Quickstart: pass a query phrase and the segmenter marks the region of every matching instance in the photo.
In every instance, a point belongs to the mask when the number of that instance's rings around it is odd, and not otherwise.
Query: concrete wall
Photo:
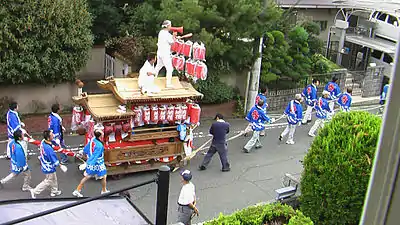
[[[103,46],[95,46],[91,49],[90,53],[90,57],[88,61],[86,66],[80,70],[77,74],[78,77],[83,80],[89,80],[93,79],[97,80],[104,79],[105,55],[105,47]]]
[[[337,9],[296,9],[297,11],[297,21],[326,21],[326,29],[322,31],[321,32],[319,36],[323,41],[327,41],[327,39],[329,31],[329,27],[334,25],[334,19],[337,12]]]
[[[115,77],[117,78],[121,78],[128,77],[123,74],[124,67],[125,69],[124,65],[126,64],[124,61],[117,58],[115,58],[115,62],[114,67]],[[130,66],[128,66],[128,72],[125,74],[128,74],[132,72],[132,70]]]
[[[246,91],[247,77],[248,72],[246,71],[242,71],[244,72],[234,72],[230,74],[224,74],[220,77],[221,81],[233,87],[237,87],[238,88],[241,95],[242,96],[244,96]]]
[[[47,86],[35,85],[16,85],[2,86],[0,89],[0,98],[7,96],[9,98],[11,98],[16,101],[19,105],[19,110],[22,114],[31,113],[46,113],[50,111],[52,104],[57,103],[61,104],[63,107],[72,106],[73,103],[71,97],[77,95],[77,86],[73,83],[63,83],[65,84],[51,85]]]

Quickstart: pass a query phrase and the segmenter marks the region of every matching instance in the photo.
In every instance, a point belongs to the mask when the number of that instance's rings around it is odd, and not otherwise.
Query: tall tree
[[[46,0],[37,1],[33,0],[8,0],[6,4],[3,3],[0,8],[0,25],[2,28],[0,31],[0,84],[39,83],[56,83],[73,80],[77,71],[79,71],[86,63],[89,57],[89,51],[92,45],[92,37],[90,29],[91,23],[91,17],[87,10],[86,0],[64,0],[60,1]]]

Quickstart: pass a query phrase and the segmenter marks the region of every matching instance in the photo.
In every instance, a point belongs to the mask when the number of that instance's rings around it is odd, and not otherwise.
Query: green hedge
[[[269,225],[273,222],[279,222],[276,224],[301,225],[313,225],[311,219],[303,215],[302,212],[294,210],[293,208],[287,205],[283,205],[279,203],[274,203],[272,204],[265,204],[253,206],[243,209],[234,213],[230,215],[224,215],[221,213],[219,217],[211,221],[204,223],[204,225],[260,225],[264,224],[264,218],[266,218]]]
[[[314,140],[309,151],[305,157],[304,162],[304,169],[301,181],[301,189],[300,204],[302,212],[309,217],[317,224],[336,224],[347,225],[358,224],[360,218],[367,189],[376,148],[379,137],[381,124],[381,118],[366,112],[350,112],[337,114],[330,123],[325,126]]]

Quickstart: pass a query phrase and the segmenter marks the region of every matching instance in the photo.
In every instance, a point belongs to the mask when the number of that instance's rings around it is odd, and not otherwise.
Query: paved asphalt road
[[[303,167],[299,161],[303,158],[313,139],[307,135],[311,125],[299,126],[295,135],[296,145],[286,145],[284,141],[280,143],[277,138],[284,127],[284,119],[269,128],[266,136],[261,139],[264,147],[247,154],[242,152],[243,146],[250,137],[240,137],[229,142],[229,158],[231,165],[231,171],[226,173],[220,172],[221,165],[217,154],[206,171],[198,171],[197,168],[204,156],[200,153],[193,159],[187,168],[193,172],[193,181],[196,186],[200,216],[195,218],[193,222],[200,222],[214,218],[220,213],[230,213],[234,211],[256,203],[269,201],[275,198],[274,190],[282,186],[282,178],[285,173],[300,174]],[[135,204],[152,220],[155,216],[156,184],[152,184],[130,191]],[[68,167],[67,173],[57,172],[59,187],[63,193],[60,197],[71,197],[72,192],[82,177],[76,165],[72,162]],[[119,180],[108,179],[108,188],[112,190],[145,181],[155,176],[155,172],[146,172],[129,175]],[[181,186],[179,174],[174,172],[171,176],[168,220],[171,224],[176,221],[176,212],[177,200]],[[6,185],[4,189],[0,191],[0,200],[26,198],[30,198],[29,192],[22,192],[20,188],[22,184],[22,178],[17,178],[14,182]],[[29,164],[32,170],[32,185],[37,185],[44,177],[40,170],[39,163],[35,155],[32,155]],[[211,121],[204,121],[197,130],[195,146],[199,146],[210,138],[206,136]],[[89,181],[82,191],[85,196],[94,196],[100,193],[100,183],[95,181]],[[245,128],[247,124],[244,120],[230,120],[231,126],[231,137]],[[0,158],[0,177],[6,176],[9,171],[9,161]],[[82,137],[66,137],[66,143],[72,146],[78,146],[82,141]],[[0,152],[5,152],[5,144],[0,144]],[[32,154],[36,154],[37,150],[34,146],[30,146]],[[44,198],[50,197],[47,191],[40,196]],[[375,109],[369,111],[376,113]]]

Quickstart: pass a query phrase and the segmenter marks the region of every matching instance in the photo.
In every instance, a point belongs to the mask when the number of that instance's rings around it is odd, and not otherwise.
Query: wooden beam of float
[[[127,109],[126,113],[121,113],[117,111],[120,102],[115,98],[113,94],[105,94],[87,95],[87,93],[83,93],[82,96],[74,96],[72,99],[74,103],[82,106],[86,108],[95,120],[99,122],[103,121],[128,119],[136,114],[130,109]]]
[[[165,84],[166,80],[165,77],[159,77],[154,80],[155,85],[160,89],[160,92],[150,94],[142,95],[139,88],[138,83],[138,78],[113,78],[109,80],[105,80],[97,81],[99,87],[105,90],[111,91],[114,95],[121,103],[125,104],[129,103],[136,104],[147,104],[167,102],[169,103],[174,102],[185,102],[189,98],[194,100],[196,99],[200,99],[204,96],[200,92],[196,91],[190,83],[184,82],[179,81],[179,77],[172,77],[172,84],[174,87],[173,89],[169,88],[165,88]]]

